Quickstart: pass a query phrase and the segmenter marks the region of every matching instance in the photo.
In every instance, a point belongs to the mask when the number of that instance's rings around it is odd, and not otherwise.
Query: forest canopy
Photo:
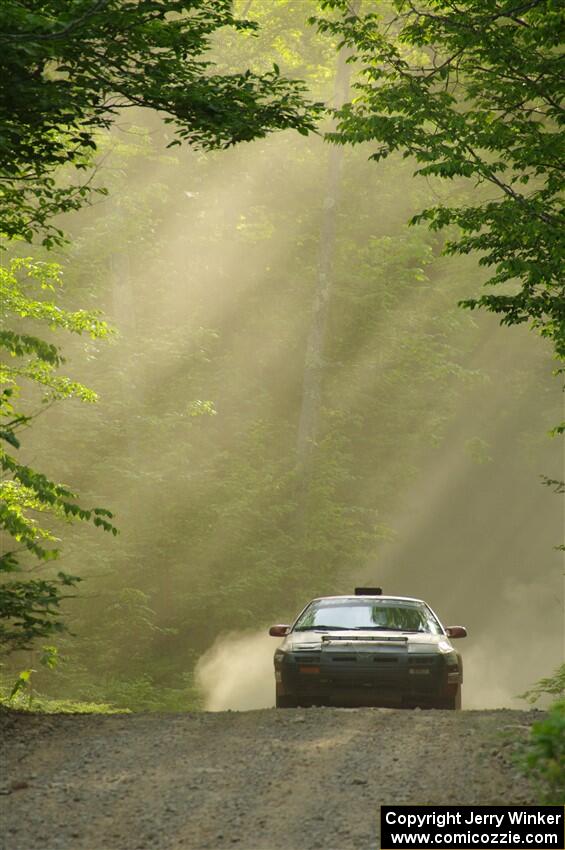
[[[206,56],[214,32],[227,26],[243,32],[256,29],[254,23],[234,17],[232,0],[53,0],[25,2],[6,0],[0,7],[0,75],[3,81],[0,91],[0,233],[7,237],[30,240],[37,233],[48,247],[61,241],[62,232],[51,220],[56,214],[80,208],[91,190],[89,177],[77,185],[65,186],[55,179],[55,170],[68,163],[84,171],[91,167],[98,132],[108,129],[124,109],[143,106],[163,114],[165,122],[172,125],[171,145],[182,141],[208,149],[221,148],[260,137],[274,130],[293,128],[304,134],[313,129],[315,111],[304,99],[304,84],[281,77],[278,67],[259,75],[247,69],[229,74],[214,73],[213,63]]]
[[[503,324],[529,323],[552,342],[558,358],[565,358],[565,297],[563,289],[563,259],[565,255],[565,218],[563,214],[563,164],[565,149],[562,128],[565,118],[563,103],[564,59],[561,44],[564,20],[563,6],[553,0],[534,0],[522,3],[511,0],[465,0],[459,2],[396,0],[381,10],[367,2],[359,14],[351,15],[348,0],[322,0],[321,7],[335,14],[314,19],[322,31],[336,35],[352,50],[359,76],[353,101],[338,111],[339,128],[328,137],[337,144],[375,143],[373,158],[378,163],[396,150],[418,162],[417,175],[470,179],[476,191],[472,202],[460,199],[431,206],[414,216],[413,222],[426,221],[433,230],[448,229],[447,253],[479,255],[479,264],[493,270],[485,285],[489,292],[461,302],[471,309],[482,307],[499,315]],[[503,292],[491,291],[501,284]]]

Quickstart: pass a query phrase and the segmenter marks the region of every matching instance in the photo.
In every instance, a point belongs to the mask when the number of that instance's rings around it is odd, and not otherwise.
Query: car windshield
[[[441,635],[443,629],[428,607],[422,602],[402,600],[359,598],[361,599],[324,599],[313,601],[299,618],[294,627],[295,631],[334,629],[354,630],[358,629],[424,632]]]

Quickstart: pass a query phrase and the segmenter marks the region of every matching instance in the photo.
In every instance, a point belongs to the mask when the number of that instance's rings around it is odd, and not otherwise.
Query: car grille
[[[375,647],[364,648],[356,652],[346,651],[332,651],[329,647],[319,652],[297,652],[288,658],[285,667],[285,677],[290,687],[309,693],[324,691],[376,690],[380,693],[393,692],[407,693],[413,691],[423,693],[437,690],[444,677],[444,659],[439,654],[412,654],[407,651],[407,647],[390,646],[376,651]]]
[[[309,654],[301,653],[296,655],[294,660],[301,664],[320,664],[320,653]]]

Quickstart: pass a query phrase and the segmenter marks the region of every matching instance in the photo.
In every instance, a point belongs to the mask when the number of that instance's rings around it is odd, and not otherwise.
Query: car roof
[[[342,595],[332,596],[316,597],[310,601],[319,601],[329,599],[357,600],[362,599],[370,599],[392,601],[405,601],[416,602],[426,604],[424,600],[418,598],[401,596],[393,596],[378,594],[359,594],[357,595],[352,594],[348,595]]]

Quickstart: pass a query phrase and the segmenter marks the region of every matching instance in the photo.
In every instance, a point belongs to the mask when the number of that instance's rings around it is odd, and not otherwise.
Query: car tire
[[[459,684],[455,693],[444,698],[438,702],[436,707],[439,709],[448,710],[461,710],[462,706],[461,687]]]
[[[298,704],[297,700],[294,696],[290,695],[280,695],[276,694],[276,708],[297,708]]]

